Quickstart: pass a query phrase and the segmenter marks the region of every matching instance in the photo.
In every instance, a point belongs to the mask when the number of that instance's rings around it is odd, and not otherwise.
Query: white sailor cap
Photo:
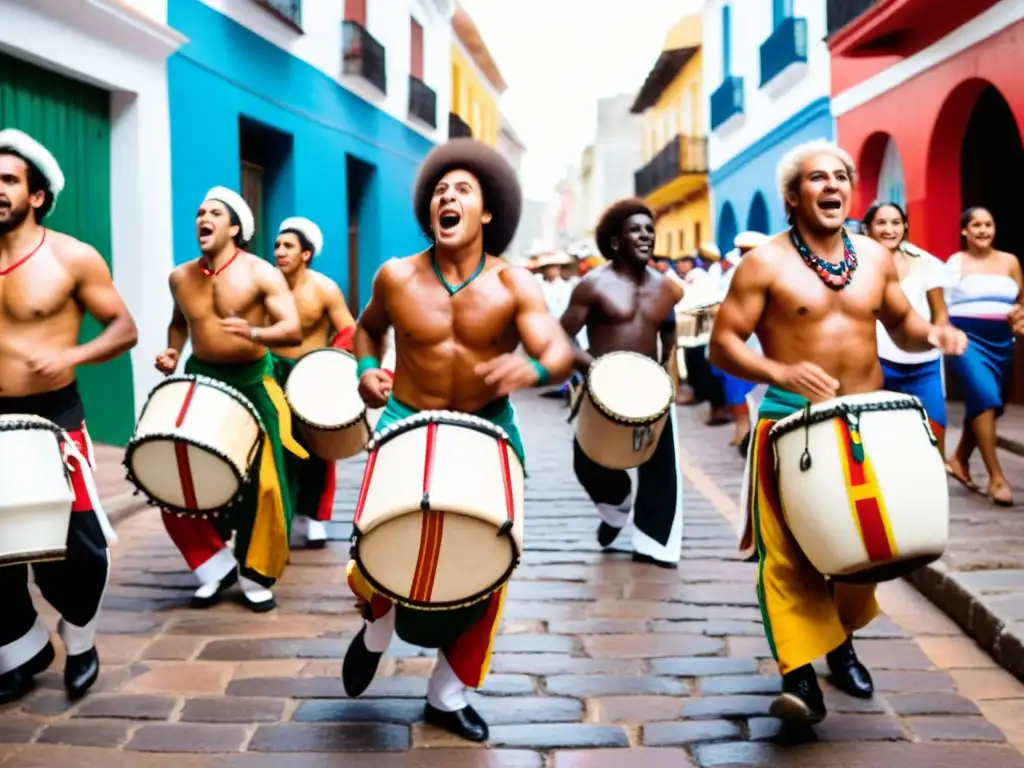
[[[46,180],[50,191],[55,201],[65,186],[65,177],[56,159],[44,146],[27,134],[17,129],[5,129],[0,131],[0,149],[9,149],[16,152],[37,168]]]
[[[312,256],[318,255],[322,251],[324,241],[322,232],[316,223],[307,218],[301,217],[289,217],[282,222],[277,233],[279,234],[287,230],[293,230],[301,233],[306,240],[313,246]]]
[[[215,186],[208,191],[203,202],[214,200],[221,202],[233,211],[240,223],[242,239],[249,242],[255,233],[255,223],[253,214],[249,206],[239,194],[224,186]]]

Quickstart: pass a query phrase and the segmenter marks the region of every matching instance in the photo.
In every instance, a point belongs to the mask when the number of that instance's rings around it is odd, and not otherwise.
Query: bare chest
[[[416,277],[403,285],[400,291],[388,301],[389,310],[397,333],[416,344],[433,345],[453,340],[471,347],[498,346],[514,327],[516,304],[514,296],[495,273],[485,273],[451,296],[434,274]]]
[[[229,270],[217,276],[206,276],[197,269],[195,274],[182,281],[176,292],[176,299],[187,319],[191,321],[205,320],[213,316],[222,318],[231,317],[246,317],[261,307],[261,296],[258,287],[249,275],[241,269],[233,275]]]
[[[292,294],[295,302],[301,325],[304,330],[312,330],[325,322],[325,309],[322,302],[314,288],[310,286],[303,286],[296,289]]]
[[[795,323],[817,323],[843,318],[852,321],[874,323],[881,309],[884,295],[884,280],[879,270],[860,266],[847,286],[839,290],[826,286],[822,280],[806,266],[801,265],[787,278],[779,279],[772,293],[770,311]]]
[[[615,324],[620,324],[638,321],[658,324],[667,316],[671,308],[671,301],[666,297],[662,286],[658,284],[637,286],[627,281],[611,281],[600,287],[599,296],[596,306],[597,315]]]
[[[8,274],[0,277],[0,318],[6,323],[25,323],[42,321],[60,314],[75,307],[74,300],[75,282],[61,263],[50,251],[40,251]]]

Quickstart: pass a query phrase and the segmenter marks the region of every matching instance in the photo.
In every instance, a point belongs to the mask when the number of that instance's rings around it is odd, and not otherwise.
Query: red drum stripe
[[[869,559],[873,562],[883,562],[892,560],[894,556],[887,533],[880,506],[876,498],[863,498],[855,501],[855,509],[860,522],[862,536]]]
[[[424,497],[429,500],[430,484],[432,475],[434,455],[436,448],[438,425],[435,423],[428,423],[427,429],[423,476],[423,485],[422,490]]]
[[[866,451],[863,462],[855,461],[852,450],[852,436],[847,421],[840,419],[836,419],[837,429],[848,485],[847,492],[866,553],[872,562],[891,560],[894,556],[894,546],[888,528],[883,496],[875,478]]]
[[[188,450],[188,444],[180,442],[174,442],[177,467],[181,486],[185,508],[191,510],[197,510],[198,506],[189,459]]]
[[[506,443],[502,440],[498,440],[497,442],[501,466],[503,483],[504,488],[507,512],[507,520],[515,522],[515,515],[514,497],[511,480],[510,464],[508,454],[509,449]]]
[[[197,382],[193,380],[190,384],[175,423],[176,428],[181,427],[191,404],[197,384]]]
[[[358,525],[365,506],[369,488],[373,476],[376,458],[379,448],[370,452],[364,469],[364,473],[357,502],[353,520],[353,525]]]
[[[421,600],[427,601],[431,599],[436,578],[438,566],[440,562],[440,555],[443,538],[444,520],[445,516],[443,511],[432,511],[427,514],[434,518],[433,529],[432,547],[429,553],[429,557],[425,564],[423,596]]]

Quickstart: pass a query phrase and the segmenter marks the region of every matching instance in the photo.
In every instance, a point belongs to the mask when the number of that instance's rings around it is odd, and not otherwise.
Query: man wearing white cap
[[[193,598],[194,607],[206,607],[216,602],[223,590],[237,579],[241,584],[244,604],[257,613],[276,607],[270,588],[282,573],[287,562],[292,506],[284,453],[288,451],[304,458],[309,455],[291,436],[291,419],[282,390],[275,379],[269,347],[298,346],[302,341],[302,332],[294,299],[282,274],[268,262],[243,250],[256,229],[253,214],[240,195],[224,187],[213,187],[200,205],[195,222],[201,256],[176,268],[169,278],[174,307],[169,327],[167,348],[156,357],[156,367],[167,375],[175,371],[185,342],[190,339],[193,353],[185,363],[185,373],[218,379],[242,394],[259,414],[265,432],[252,466],[255,477],[245,487],[241,500],[212,521],[191,516],[188,510],[164,510],[163,518],[166,530],[201,583]],[[202,479],[194,476],[186,457],[176,468],[184,488]],[[234,553],[226,544],[235,531]]]
[[[92,481],[93,456],[75,373],[77,366],[106,362],[133,348],[138,338],[135,323],[113,285],[108,265],[93,247],[41,225],[64,189],[64,176],[55,158],[46,148],[20,130],[0,130],[0,289],[4,311],[0,313],[0,415],[33,414],[59,426],[73,494],[65,551],[30,553],[23,559],[0,569],[0,704],[20,698],[33,687],[33,677],[47,669],[56,656],[46,624],[37,616],[29,590],[27,560],[33,560],[35,581],[45,599],[61,614],[58,630],[66,652],[64,683],[72,699],[84,695],[99,676],[99,660],[94,643],[98,614],[109,574],[108,540],[115,540]],[[48,476],[42,466],[34,476],[33,461],[10,454],[3,461],[28,468],[29,476],[18,479],[30,488]],[[77,343],[85,312],[102,324],[103,330],[92,342]],[[18,422],[9,422],[3,426],[17,435]],[[35,457],[40,466],[53,458],[48,454]],[[34,443],[25,440],[23,449],[31,451]],[[67,487],[41,490],[67,492]],[[6,492],[18,495],[17,488],[6,488]]]
[[[304,339],[299,346],[271,347],[276,375],[282,388],[300,356],[307,352],[330,345],[334,347],[351,351],[355,324],[339,286],[328,277],[310,268],[311,261],[322,252],[324,240],[320,228],[308,218],[292,217],[281,222],[275,244],[274,256],[278,267],[284,276],[295,300]],[[322,548],[326,543],[326,529],[324,525],[331,517],[336,487],[335,463],[311,455],[306,461],[289,456],[291,490],[296,495],[293,532],[304,538],[308,548]]]

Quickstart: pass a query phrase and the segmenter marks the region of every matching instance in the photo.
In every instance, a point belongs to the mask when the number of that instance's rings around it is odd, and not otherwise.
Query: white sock
[[[291,546],[300,546],[308,540],[309,526],[309,519],[303,516],[298,515],[293,518],[291,530],[290,543]]]
[[[434,708],[444,712],[454,712],[469,706],[465,693],[466,687],[452,669],[443,652],[439,651],[434,669],[428,683],[427,701]]]
[[[273,595],[271,590],[256,582],[244,576],[240,575],[239,582],[245,596],[251,603],[260,603],[269,601],[273,599]]]
[[[631,493],[623,502],[617,505],[601,503],[595,503],[599,515],[604,523],[614,528],[623,528],[628,521],[633,502]]]
[[[371,622],[366,622],[366,630],[364,634],[364,643],[367,649],[373,653],[383,654],[388,649],[395,630],[395,609],[391,608],[384,616]]]
[[[326,540],[327,536],[326,528],[324,523],[318,520],[308,519],[307,526],[306,538],[308,542]]]

